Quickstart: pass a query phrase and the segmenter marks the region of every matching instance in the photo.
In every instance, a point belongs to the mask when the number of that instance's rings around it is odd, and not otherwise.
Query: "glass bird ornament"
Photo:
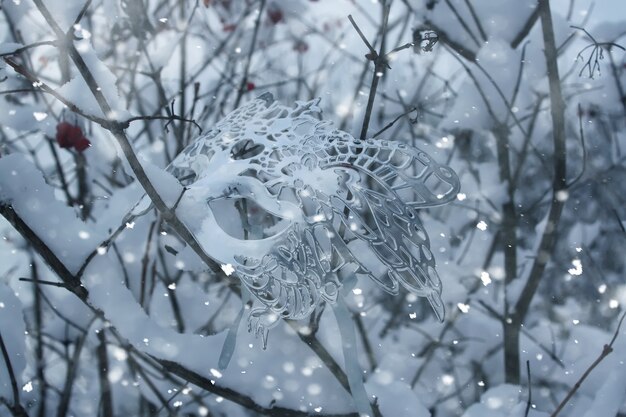
[[[359,140],[319,119],[318,100],[299,102],[292,108],[281,105],[267,93],[228,114],[209,132],[195,140],[174,159],[167,170],[186,186],[185,198],[202,208],[199,225],[189,225],[208,255],[222,265],[228,265],[251,295],[254,305],[249,314],[249,328],[266,343],[269,329],[281,318],[297,320],[308,317],[321,302],[335,304],[346,282],[354,277],[371,279],[385,291],[396,295],[401,287],[427,300],[440,320],[444,317],[441,282],[436,271],[427,233],[417,214],[418,209],[441,205],[453,200],[459,191],[459,181],[452,169],[438,163],[423,151],[407,144],[375,139]]]

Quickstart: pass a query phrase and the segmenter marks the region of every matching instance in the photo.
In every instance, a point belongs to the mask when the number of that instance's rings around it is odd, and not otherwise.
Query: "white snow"
[[[46,184],[39,170],[21,154],[12,154],[0,158],[0,202],[11,205],[16,212],[66,266],[71,272],[76,272],[90,252],[96,248],[105,237],[103,233],[97,233],[86,223],[81,222],[74,211],[65,204],[57,200],[53,189]]]

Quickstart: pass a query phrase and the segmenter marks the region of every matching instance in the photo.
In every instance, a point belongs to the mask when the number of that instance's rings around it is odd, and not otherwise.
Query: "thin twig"
[[[457,20],[466,32],[479,48],[482,46],[463,18],[459,13],[454,6],[450,1],[451,0],[445,0],[446,4],[455,16]]]
[[[384,51],[386,34],[390,9],[389,6],[385,6],[383,10],[383,23],[381,33],[381,41],[378,55],[374,50],[373,60],[375,65],[373,76],[363,122],[359,138],[363,140],[367,137],[367,133],[370,121],[379,81],[387,64],[387,62]],[[353,25],[357,27],[355,22]]]
[[[605,344],[598,358],[591,364],[567,394],[566,396],[557,407],[550,417],[555,417],[558,415],[581,386],[584,381],[589,375],[609,354],[613,352],[613,345],[617,338],[622,324],[626,316],[626,310],[622,315],[618,323],[618,325],[609,344]]]
[[[38,284],[48,285],[63,288],[67,288],[67,284],[63,282],[57,282],[41,280],[36,279],[24,278],[19,278],[19,281],[30,282],[32,282]]]
[[[254,52],[261,20],[266,2],[266,0],[260,0],[260,5],[257,18],[255,24],[254,30],[250,46],[248,53],[244,70],[243,74],[237,93],[236,99],[234,105],[236,109],[239,105],[242,97],[247,88],[246,89],[252,58]]]
[[[47,382],[45,374],[46,363],[43,339],[43,320],[42,297],[42,291],[38,284],[39,277],[38,263],[32,255],[30,260],[31,270],[31,275],[35,282],[33,290],[34,323],[35,327],[34,332],[36,342],[35,349],[35,359],[36,375],[39,387],[38,412],[38,417],[45,417],[47,398]]]
[[[577,58],[585,63],[579,73],[580,77],[586,69],[588,69],[589,77],[593,79],[594,75],[596,72],[600,73],[600,65],[599,60],[604,59],[603,48],[606,48],[610,50],[611,47],[616,47],[622,50],[626,50],[625,48],[618,44],[613,42],[599,42],[584,28],[577,26],[570,26],[570,27],[584,32],[589,37],[592,42],[593,43],[585,47],[578,53]],[[583,57],[583,53],[589,48],[593,48],[586,62]]]
[[[353,317],[362,342],[370,365],[370,372],[373,372],[378,366],[376,358],[370,341],[367,332],[367,330],[359,313],[355,313]]]
[[[58,42],[54,40],[45,41],[35,42],[31,44],[20,47],[10,52],[2,53],[0,54],[0,58],[8,57],[10,56],[17,55],[30,49],[41,46],[57,46]]]
[[[13,403],[16,407],[20,402],[19,391],[15,374],[9,355],[8,351],[4,342],[4,340],[1,331],[0,334],[0,349],[2,353],[3,359],[5,363],[5,366],[8,372],[13,398]]]
[[[528,383],[528,397],[525,412],[524,417],[528,417],[532,403],[532,394],[531,375],[530,362],[528,359],[526,362],[527,377]]]
[[[579,133],[581,141],[582,151],[582,167],[580,173],[568,184],[568,188],[574,185],[582,178],[584,174],[586,169],[587,153],[586,149],[584,132],[582,120],[582,108],[579,102],[578,106],[579,126]]]
[[[109,379],[109,369],[107,347],[107,342],[105,332],[105,328],[101,328],[97,335],[99,343],[96,349],[98,364],[98,370],[100,386],[100,392],[102,411],[102,417],[112,417],[114,414],[111,385]]]
[[[511,98],[510,102],[512,106],[515,105],[520,88],[523,74],[523,70],[525,65],[526,59],[525,60],[526,53],[526,49],[529,43],[529,40],[523,44],[520,60],[520,63],[517,75],[515,84]],[[507,117],[511,114],[508,112]]]
[[[74,23],[68,30],[68,35],[72,31],[74,30],[74,26],[78,24],[82,19],[91,5],[92,1],[93,0],[87,0],[83,6],[82,7],[79,13],[74,21]]]
[[[81,285],[80,280],[73,276],[67,268],[33,230],[21,218],[10,205],[0,204],[0,214],[34,247],[50,267],[61,277],[66,277],[63,281],[68,289],[77,295],[81,298],[86,299],[87,295],[87,290]]]
[[[626,228],[622,222],[617,211],[617,210],[614,209],[612,210],[615,216],[619,226],[623,233],[626,234]]]
[[[562,360],[553,352],[549,348],[543,344],[528,330],[523,326],[520,331],[530,340],[534,343],[552,359],[560,368],[565,369],[565,366]],[[501,314],[492,307],[486,303],[482,300],[476,301],[490,314],[499,321],[504,324],[506,320]]]
[[[539,8],[535,7],[533,11],[526,21],[523,27],[513,39],[510,44],[513,49],[516,49],[519,44],[525,39],[536,22],[539,16]]]
[[[140,291],[139,304],[147,311],[146,290],[148,271],[148,265],[150,258],[150,253],[152,244],[153,232],[156,225],[156,220],[152,221],[149,227],[145,248],[141,263],[140,286]]]
[[[120,123],[126,126],[135,121],[142,120],[168,120],[168,123],[166,123],[165,128],[173,121],[176,120],[194,124],[198,128],[200,135],[203,130],[200,126],[195,120],[182,117],[177,115],[163,116],[156,115],[154,116],[138,116],[130,118]]]
[[[351,23],[369,50],[373,59],[377,54],[375,50],[371,44],[369,42],[353,18],[352,15],[348,15],[348,18]]]
[[[4,56],[4,61],[18,73],[26,78],[31,83],[38,86],[42,90],[56,98],[60,102],[67,106],[69,110],[101,125],[106,125],[107,120],[83,112],[80,108],[57,92],[56,90],[49,86],[31,73],[27,68],[19,64],[12,59]]]
[[[74,348],[74,351],[71,359],[68,365],[64,385],[57,409],[56,417],[65,417],[68,413],[73,389],[75,385],[75,380],[80,362],[80,358],[84,344],[87,338],[87,331],[77,338]]]
[[[395,48],[388,52],[385,55],[389,61],[390,56],[402,50],[410,48],[415,46],[415,43],[413,42],[409,42]]]
[[[474,8],[469,0],[465,0],[465,3],[470,12],[471,15],[476,25],[481,36],[483,42],[487,41],[488,37]]]
[[[384,127],[373,135],[372,138],[375,138],[390,128],[398,121],[403,117],[408,115],[409,114],[414,111],[418,111],[416,107],[414,107],[403,113],[398,116]]]

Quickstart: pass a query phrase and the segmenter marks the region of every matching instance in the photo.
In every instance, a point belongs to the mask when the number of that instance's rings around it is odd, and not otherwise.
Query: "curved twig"
[[[584,373],[570,390],[565,397],[550,416],[551,417],[556,417],[562,410],[569,401],[578,390],[584,381],[589,375],[609,354],[613,352],[613,345],[617,338],[622,324],[626,316],[626,310],[622,315],[618,323],[618,325],[609,344],[605,344],[600,354]]]

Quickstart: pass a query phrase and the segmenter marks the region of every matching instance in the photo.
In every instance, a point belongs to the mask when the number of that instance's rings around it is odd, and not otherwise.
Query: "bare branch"
[[[372,57],[376,57],[377,56],[377,52],[369,42],[353,18],[352,15],[348,15],[348,18],[351,23],[369,50]]]
[[[556,417],[568,403],[581,386],[584,381],[591,373],[607,356],[613,352],[613,345],[617,338],[622,324],[626,316],[626,312],[624,312],[619,320],[618,325],[609,344],[605,344],[600,354],[596,359],[586,370],[560,403],[550,417]]]

